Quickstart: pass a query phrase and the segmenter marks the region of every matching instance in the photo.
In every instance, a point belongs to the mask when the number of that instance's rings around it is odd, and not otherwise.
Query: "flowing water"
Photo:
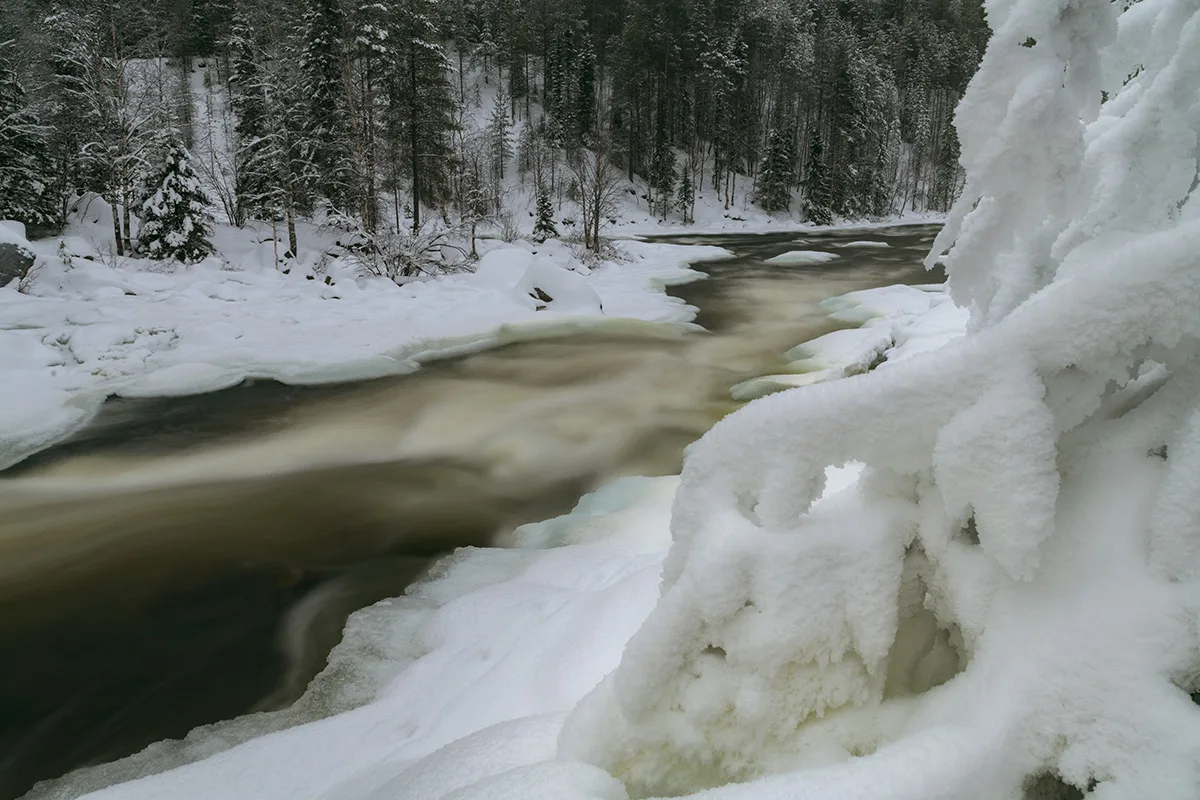
[[[619,475],[676,473],[683,448],[734,407],[728,389],[744,379],[781,370],[788,348],[839,327],[817,305],[827,297],[877,285],[938,281],[919,266],[937,229],[905,227],[812,234],[725,235],[674,239],[727,247],[735,257],[699,266],[710,278],[672,290],[697,309],[702,331],[644,324],[515,343],[467,356],[428,364],[413,375],[346,385],[302,388],[258,381],[203,396],[154,400],[110,400],[90,428],[0,475],[0,798],[17,797],[37,780],[129,754],[156,740],[181,736],[196,725],[293,702],[317,673],[351,611],[400,592],[436,556],[463,545],[485,545],[513,526],[566,512],[589,488]],[[773,267],[765,259],[795,249],[825,250],[842,256],[831,263]],[[854,243],[887,242],[887,249]]]

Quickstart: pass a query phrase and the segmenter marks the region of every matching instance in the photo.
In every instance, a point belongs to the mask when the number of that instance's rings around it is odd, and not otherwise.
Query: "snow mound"
[[[820,251],[804,250],[798,250],[789,252],[770,258],[766,259],[766,263],[781,265],[798,265],[822,263],[832,261],[840,257],[836,254]]]
[[[869,248],[886,249],[892,247],[889,243],[884,241],[870,240],[858,240],[846,243],[840,246],[847,248]]]

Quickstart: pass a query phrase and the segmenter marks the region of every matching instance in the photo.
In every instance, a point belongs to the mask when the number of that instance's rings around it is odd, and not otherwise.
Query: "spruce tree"
[[[497,95],[487,126],[487,136],[494,174],[497,181],[503,181],[505,174],[506,163],[514,156],[510,129],[509,108],[509,102],[502,90]]]
[[[794,159],[790,140],[777,130],[772,130],[769,138],[766,152],[757,178],[756,201],[761,208],[771,213],[790,209],[791,195],[790,191]]]
[[[536,202],[536,220],[533,232],[534,239],[539,242],[543,242],[548,238],[557,237],[558,233],[554,221],[554,214],[553,203],[548,190],[544,187],[539,186]]]
[[[339,0],[309,0],[303,16],[303,46],[300,61],[303,89],[307,106],[304,120],[303,145],[310,180],[317,195],[324,198],[335,208],[344,209],[351,207],[354,193],[354,173],[351,155],[350,129],[343,78],[344,57],[342,35],[343,17]]]
[[[145,188],[145,198],[140,207],[142,223],[137,245],[140,253],[157,260],[174,259],[187,263],[196,262],[214,251],[208,237],[212,234],[213,219],[210,211],[212,202],[191,165],[189,152],[177,141],[171,144],[161,165],[149,176]]]
[[[255,33],[247,16],[239,11],[233,21],[228,46],[231,65],[230,100],[235,119],[234,135],[234,157],[236,181],[237,207],[235,222],[240,225],[250,216],[263,216],[263,199],[270,193],[271,171],[263,166],[270,159],[266,152],[272,145],[268,119],[266,83],[262,69],[263,55],[255,41]]]
[[[651,166],[650,182],[652,191],[658,202],[659,210],[662,216],[666,217],[674,200],[677,173],[676,168],[675,155],[664,132],[658,138],[654,155]]]
[[[450,135],[456,128],[454,94],[446,78],[448,62],[437,26],[437,5],[435,0],[397,0],[397,51],[399,55],[398,77],[387,100],[388,112],[405,139],[402,147],[412,183],[413,232],[420,231],[422,204],[443,203],[449,198],[453,159]]]
[[[695,190],[690,173],[691,169],[685,169],[682,174],[679,184],[678,191],[675,204],[677,209],[681,214],[685,223],[689,223],[693,222],[692,216],[695,199]]]
[[[34,231],[50,229],[58,222],[57,204],[51,190],[53,166],[47,141],[48,131],[39,121],[29,104],[27,96],[7,55],[5,44],[0,47],[0,86],[0,219],[19,220]]]
[[[810,140],[810,146],[807,164],[807,175],[804,183],[805,193],[803,208],[806,218],[814,224],[825,225],[832,223],[833,213],[832,207],[833,195],[828,171],[824,162],[824,149],[820,135],[814,132]]]

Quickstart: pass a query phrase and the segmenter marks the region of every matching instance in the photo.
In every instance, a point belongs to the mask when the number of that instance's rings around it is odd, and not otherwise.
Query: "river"
[[[782,369],[784,350],[837,328],[817,303],[830,296],[881,285],[938,281],[920,267],[937,228],[912,226],[840,232],[676,237],[667,241],[721,245],[736,256],[698,266],[710,278],[671,290],[698,310],[699,332],[646,324],[608,333],[578,333],[520,342],[426,365],[413,375],[336,386],[294,387],[260,381],[201,396],[152,400],[111,399],[88,429],[0,474],[0,715],[0,800],[19,796],[38,780],[133,753],[153,741],[181,736],[197,725],[292,703],[323,664],[351,611],[398,593],[435,557],[461,545],[487,545],[507,529],[568,511],[582,493],[616,476],[677,473],[683,448],[734,407],[728,390],[743,380]],[[796,266],[768,265],[765,259],[798,248],[838,253],[834,262]]]

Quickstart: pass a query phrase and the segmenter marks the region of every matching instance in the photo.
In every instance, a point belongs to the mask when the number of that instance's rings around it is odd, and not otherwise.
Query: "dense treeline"
[[[979,0],[302,0],[171,0],[153,5],[123,0],[5,0],[11,7],[0,24],[0,213],[43,227],[62,222],[71,196],[94,191],[111,202],[118,247],[134,245],[128,210],[144,203],[144,179],[183,144],[231,223],[260,218],[287,226],[295,249],[294,220],[323,209],[368,234],[380,229],[420,231],[426,219],[477,221],[499,212],[505,170],[513,156],[523,180],[533,180],[540,210],[564,195],[592,208],[583,228],[596,236],[614,192],[584,182],[641,178],[654,213],[689,219],[699,193],[730,202],[747,189],[766,211],[797,213],[814,222],[948,207],[960,184],[952,112],[979,60],[988,32]],[[230,107],[205,126],[194,124],[196,59],[212,62],[225,91],[208,93]],[[498,92],[483,124],[473,123],[472,71]]]

